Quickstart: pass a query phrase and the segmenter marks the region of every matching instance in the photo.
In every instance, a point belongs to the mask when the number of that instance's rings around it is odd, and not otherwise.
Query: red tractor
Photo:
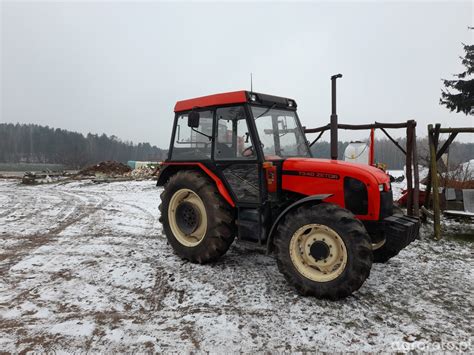
[[[418,236],[419,220],[394,211],[389,175],[376,167],[333,160],[313,158],[296,111],[297,103],[292,99],[245,91],[238,91],[196,98],[177,102],[168,158],[163,164],[157,184],[164,187],[161,197],[160,219],[169,242],[177,255],[192,262],[205,263],[215,261],[227,251],[235,238],[266,246],[268,252],[275,252],[279,269],[289,283],[302,294],[331,299],[343,298],[360,288],[368,276],[373,262],[384,262],[396,255]]]

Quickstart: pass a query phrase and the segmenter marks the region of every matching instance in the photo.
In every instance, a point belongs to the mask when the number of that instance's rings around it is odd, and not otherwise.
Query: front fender
[[[230,206],[235,207],[235,203],[223,183],[218,176],[217,176],[203,164],[198,162],[167,162],[163,163],[158,177],[157,186],[164,186],[171,176],[177,172],[181,170],[196,170],[200,171],[209,177],[215,183],[218,190],[222,197],[228,202]]]
[[[319,194],[317,195],[311,195],[296,201],[282,211],[278,216],[273,223],[267,238],[267,255],[273,250],[273,243],[272,243],[275,232],[279,223],[286,214],[292,210],[304,204],[312,203],[316,202],[320,202],[329,197],[333,194]]]

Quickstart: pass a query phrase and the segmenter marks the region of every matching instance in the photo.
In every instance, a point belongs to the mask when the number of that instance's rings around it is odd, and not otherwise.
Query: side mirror
[[[188,115],[188,126],[192,128],[195,128],[199,127],[200,117],[200,116],[199,112],[193,111],[191,111]]]

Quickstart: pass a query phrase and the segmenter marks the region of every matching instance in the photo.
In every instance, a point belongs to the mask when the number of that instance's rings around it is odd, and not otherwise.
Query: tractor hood
[[[329,179],[338,179],[347,176],[359,179],[365,182],[370,182],[366,180],[374,180],[379,184],[389,184],[390,180],[388,175],[383,170],[367,165],[347,162],[336,160],[309,158],[289,158],[284,161],[283,166],[284,174],[296,174],[300,176],[319,177]]]
[[[283,162],[282,169],[281,187],[283,191],[289,191],[307,196],[318,195],[326,195],[323,201],[345,207],[355,214],[360,220],[378,220],[381,215],[381,204],[392,205],[392,195],[389,176],[380,169],[366,165],[333,160],[309,158],[289,158]]]

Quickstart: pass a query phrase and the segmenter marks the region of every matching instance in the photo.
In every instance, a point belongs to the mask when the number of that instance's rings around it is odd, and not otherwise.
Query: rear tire
[[[161,203],[159,207],[161,213],[160,220],[163,226],[168,241],[177,255],[192,262],[201,264],[214,261],[226,253],[235,238],[234,227],[234,220],[233,213],[228,204],[220,195],[213,182],[200,172],[188,170],[182,170],[173,175],[166,184],[161,195]]]
[[[361,222],[349,211],[332,204],[323,203],[316,205],[304,205],[288,213],[278,227],[274,240],[278,267],[289,283],[295,287],[300,294],[307,296],[313,296],[334,300],[343,298],[348,296],[360,288],[369,275],[372,263],[372,254],[370,238]]]

